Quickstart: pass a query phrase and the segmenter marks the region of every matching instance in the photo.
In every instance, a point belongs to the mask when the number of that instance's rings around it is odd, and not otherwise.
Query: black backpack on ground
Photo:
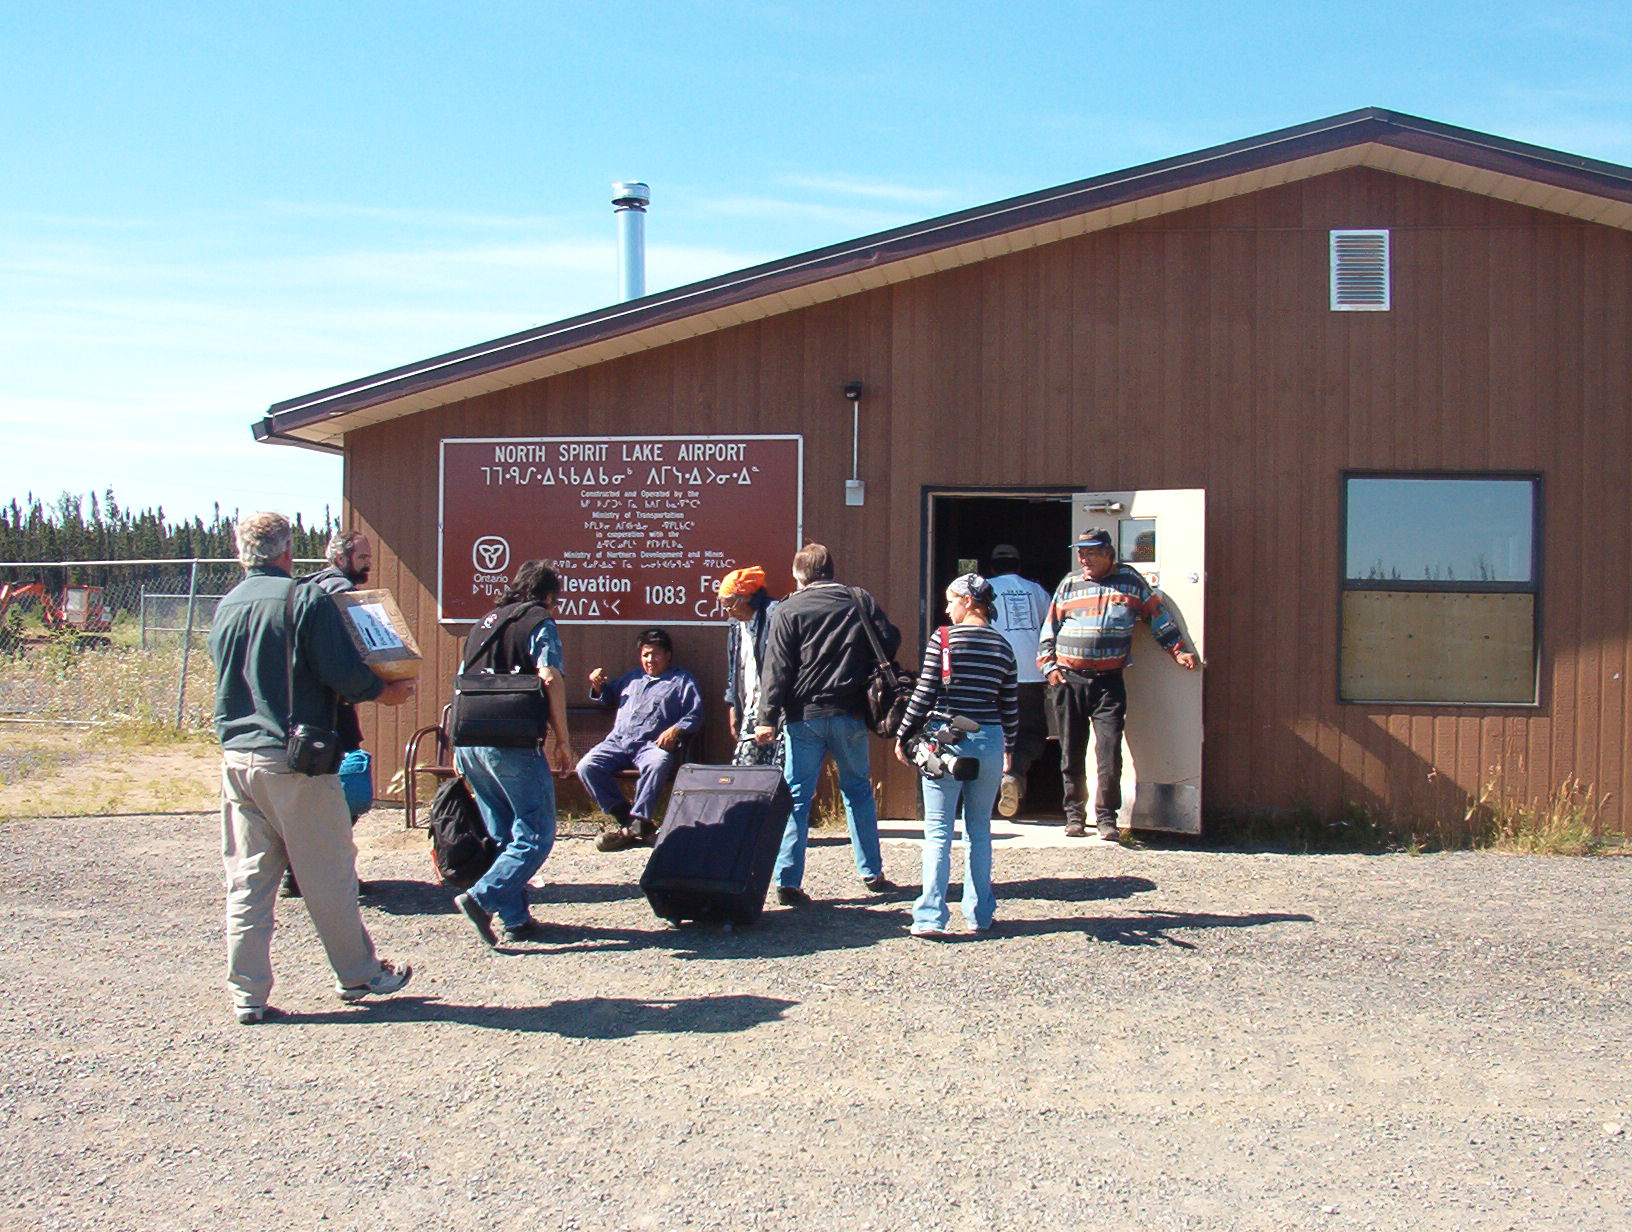
[[[450,780],[438,790],[431,804],[428,825],[431,842],[433,865],[442,883],[465,890],[480,879],[492,865],[498,852],[497,844],[488,833],[470,789],[461,775]]]

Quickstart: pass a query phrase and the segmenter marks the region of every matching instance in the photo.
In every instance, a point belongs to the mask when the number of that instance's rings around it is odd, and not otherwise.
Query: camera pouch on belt
[[[341,757],[338,733],[310,724],[299,723],[289,729],[286,749],[287,761],[291,771],[310,776],[330,774],[337,771]]]

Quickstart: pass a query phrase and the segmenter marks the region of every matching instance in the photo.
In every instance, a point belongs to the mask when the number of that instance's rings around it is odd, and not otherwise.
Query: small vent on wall
[[[1391,290],[1390,282],[1389,232],[1385,230],[1335,230],[1330,232],[1330,281],[1331,309],[1335,311],[1387,311],[1390,307]]]

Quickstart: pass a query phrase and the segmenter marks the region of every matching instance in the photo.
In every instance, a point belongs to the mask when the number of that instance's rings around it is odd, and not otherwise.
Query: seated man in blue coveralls
[[[601,809],[611,817],[614,824],[598,836],[596,846],[603,851],[614,851],[637,845],[649,845],[658,829],[654,818],[660,792],[674,768],[686,738],[701,727],[703,719],[702,695],[691,673],[672,666],[672,642],[665,630],[653,628],[642,631],[637,640],[640,668],[611,681],[600,666],[589,673],[590,700],[618,711],[610,735],[584,755],[577,765],[577,775]],[[638,773],[633,803],[626,801],[615,775],[633,767]]]

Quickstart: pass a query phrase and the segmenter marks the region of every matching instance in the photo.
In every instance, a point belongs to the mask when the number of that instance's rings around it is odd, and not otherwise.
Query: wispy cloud
[[[839,176],[793,175],[782,177],[781,182],[792,188],[894,202],[929,209],[944,208],[958,196],[952,189],[909,184],[894,183]]]

